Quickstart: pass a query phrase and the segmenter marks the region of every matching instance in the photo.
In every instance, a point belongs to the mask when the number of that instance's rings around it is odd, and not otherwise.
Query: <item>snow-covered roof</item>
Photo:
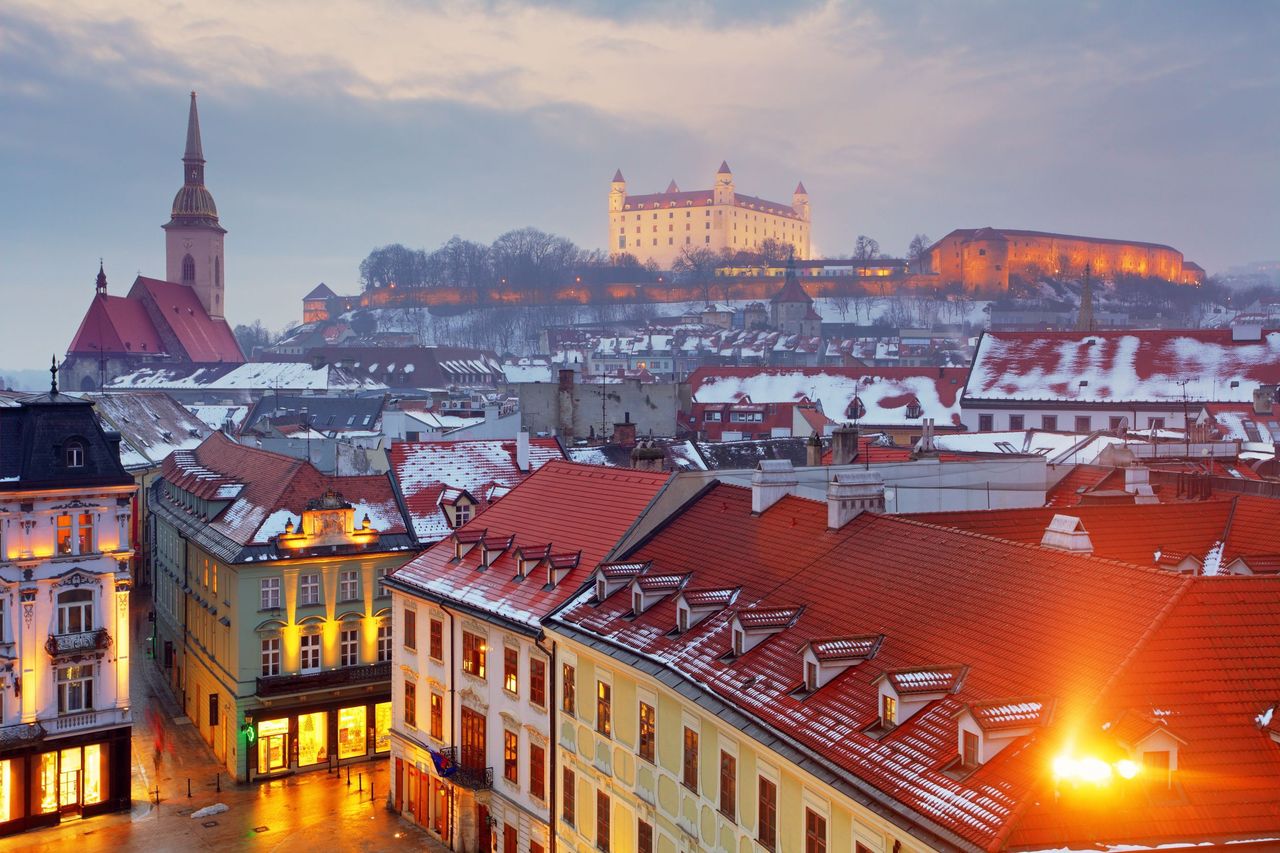
[[[384,384],[352,374],[341,368],[330,366],[313,367],[308,364],[296,362],[252,362],[234,366],[229,365],[185,371],[169,368],[143,368],[111,380],[107,387],[112,390],[139,389],[174,390],[253,390],[308,391],[336,390],[357,391],[386,389]]]
[[[212,430],[164,392],[134,392],[125,394],[111,393],[91,396],[95,403],[95,410],[107,427],[121,433],[121,462],[128,471],[157,467],[172,451],[197,447]]]

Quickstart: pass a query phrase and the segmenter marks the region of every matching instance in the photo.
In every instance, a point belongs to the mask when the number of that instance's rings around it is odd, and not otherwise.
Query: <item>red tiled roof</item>
[[[717,607],[723,607],[733,603],[740,589],[738,586],[721,588],[686,590],[682,591],[682,597],[687,605],[692,608]]]
[[[736,613],[736,617],[744,629],[749,630],[778,629],[789,627],[803,614],[804,605],[788,606],[749,607],[745,609],[739,609]]]
[[[207,525],[240,546],[267,544],[272,537],[283,531],[287,519],[297,522],[308,503],[332,489],[355,507],[357,525],[368,513],[373,528],[380,534],[406,534],[406,521],[399,509],[388,475],[334,477],[322,473],[307,461],[235,443],[221,432],[214,432],[194,450],[177,450],[166,459],[160,471],[165,480],[200,497],[216,501],[229,500],[229,505]]]
[[[985,731],[996,731],[1046,725],[1049,721],[1052,712],[1053,702],[1041,698],[1015,699],[972,703],[966,707],[980,727]]]
[[[670,597],[632,618],[629,595],[615,593],[599,604],[585,595],[558,612],[556,622],[665,666],[794,741],[877,796],[907,805],[923,822],[975,846],[995,845],[1022,801],[1037,794],[1049,763],[1038,740],[1013,746],[960,782],[942,772],[956,754],[956,714],[962,704],[1011,696],[1056,696],[1069,720],[1087,711],[1173,596],[1189,579],[1100,559],[1036,548],[866,512],[838,531],[827,530],[825,504],[787,496],[758,517],[751,514],[750,490],[720,483],[663,526],[626,558],[653,560],[655,574],[693,570],[693,583],[706,586],[741,584],[740,606],[706,619],[688,632],[670,637],[675,605]],[[939,665],[939,661],[969,666],[956,695],[933,702],[878,741],[861,732],[878,714],[874,681],[885,672]],[[821,638],[883,632],[885,638],[875,659],[848,669],[824,687],[802,698],[792,690],[803,678],[796,643]],[[794,606],[799,599],[806,607],[795,626],[730,659],[729,620],[753,607]]]
[[[483,514],[481,521],[491,535],[514,535],[520,547],[555,554],[581,554],[574,566],[553,588],[546,588],[547,578],[540,573],[516,582],[516,554],[508,552],[493,561],[485,571],[478,571],[481,555],[475,548],[455,563],[453,546],[447,541],[438,543],[393,574],[395,578],[437,599],[456,602],[531,626],[577,591],[591,569],[597,566],[666,483],[669,474],[550,461],[527,478]],[[476,521],[460,530],[464,535]]]
[[[940,693],[955,693],[960,689],[968,668],[962,664],[940,667],[932,666],[886,671],[884,675],[896,692],[902,695]]]
[[[1113,469],[1107,467],[1084,464],[1073,465],[1070,471],[1046,491],[1046,507],[1075,506],[1080,503],[1082,494],[1097,487],[1105,478],[1111,474]]]
[[[231,329],[225,320],[210,318],[195,291],[190,286],[138,276],[130,291],[128,299],[137,301],[144,292],[150,297],[163,321],[193,363],[243,364],[245,359]]]
[[[884,639],[883,634],[869,634],[857,636],[818,638],[809,641],[808,646],[818,661],[831,661],[853,659],[868,659],[874,657]]]
[[[1264,332],[1260,341],[1234,340],[1232,329],[1198,329],[1194,330],[1136,330],[1085,332],[985,332],[979,343],[964,391],[965,400],[1163,404],[1182,404],[1184,390],[1190,402],[1247,402],[1258,385],[1280,383],[1280,331]]]
[[[125,297],[103,295],[94,297],[68,350],[68,354],[76,354],[96,356],[100,354],[158,355],[164,352],[164,347],[152,322],[141,302]]]
[[[806,303],[811,305],[813,300],[796,278],[788,276],[781,287],[770,299],[770,303]]]
[[[442,495],[448,488],[463,489],[477,499],[486,494],[487,487],[494,484],[506,488],[513,487],[528,475],[516,466],[516,442],[512,440],[396,442],[392,444],[390,458],[392,471],[413,521],[416,534],[420,542],[436,542],[448,536],[452,530],[439,505]],[[529,443],[529,466],[534,471],[549,461],[564,458],[559,445],[554,439],[530,438]],[[476,506],[477,513],[483,512],[489,504],[483,502]]]

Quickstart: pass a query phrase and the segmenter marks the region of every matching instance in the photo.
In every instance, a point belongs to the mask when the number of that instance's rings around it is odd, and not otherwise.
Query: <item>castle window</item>
[[[194,284],[195,280],[195,262],[191,255],[187,253],[182,260],[182,271],[181,276],[183,284]]]
[[[220,257],[215,257],[214,270],[214,279],[216,287],[221,285],[221,272]]]
[[[73,441],[66,445],[64,454],[65,458],[65,463],[68,468],[79,468],[84,466],[84,445],[77,441]]]
[[[986,254],[986,250],[984,249],[979,249],[979,252],[978,252],[980,256],[985,256]]]

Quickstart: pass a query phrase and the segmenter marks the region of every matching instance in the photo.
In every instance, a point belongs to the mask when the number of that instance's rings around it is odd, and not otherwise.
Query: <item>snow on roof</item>
[[[966,400],[1045,400],[1079,402],[1174,402],[1186,398],[1192,401],[1249,402],[1257,385],[1280,382],[1280,332],[1266,332],[1260,341],[1234,341],[1230,329],[1207,330],[1140,330],[1117,332],[987,332],[980,341],[964,392]]]
[[[233,430],[238,430],[247,415],[249,407],[245,405],[187,405],[186,408],[198,419],[214,430],[220,429],[229,422]]]
[[[211,430],[168,395],[160,392],[136,392],[127,394],[109,394],[91,395],[95,403],[95,411],[108,427],[122,434],[121,461],[128,471],[159,465],[172,451],[197,447]]]
[[[308,364],[293,362],[251,362],[246,364],[203,368],[188,372],[169,368],[143,368],[115,378],[107,384],[110,389],[198,390],[202,389],[241,390],[318,391],[323,390],[379,390],[388,387],[381,383],[356,377],[344,369],[332,366],[313,367]]]
[[[824,412],[835,419],[848,419],[846,413],[855,397],[861,401],[866,413],[856,420],[872,426],[920,425],[922,418],[933,418],[938,425],[960,426],[959,393],[964,374],[964,370],[950,368],[738,368],[700,367],[688,377],[694,401],[702,403],[729,403],[748,398],[755,403],[786,403],[807,400],[821,402]],[[914,400],[921,405],[921,417],[908,418],[907,409]]]

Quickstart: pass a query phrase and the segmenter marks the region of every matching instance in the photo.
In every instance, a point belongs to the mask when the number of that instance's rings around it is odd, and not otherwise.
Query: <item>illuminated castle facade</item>
[[[628,195],[625,180],[620,170],[615,173],[609,195],[609,252],[615,257],[630,254],[643,263],[651,261],[668,270],[684,252],[698,249],[748,251],[759,249],[766,240],[773,240],[794,250],[796,258],[809,258],[811,214],[809,196],[802,182],[797,185],[789,204],[736,193],[733,176],[727,162],[722,162],[711,189],[682,192],[673,179],[665,192],[641,195]]]
[[[1093,276],[1106,279],[1124,275],[1158,278],[1179,284],[1198,285],[1204,282],[1204,269],[1197,264],[1185,260],[1179,250],[1162,244],[1076,236],[1043,232],[986,227],[975,229],[956,229],[929,248],[931,269],[944,283],[959,282],[969,291],[1008,290],[1011,277],[1035,278],[1041,276],[1082,277],[1088,265]]]

